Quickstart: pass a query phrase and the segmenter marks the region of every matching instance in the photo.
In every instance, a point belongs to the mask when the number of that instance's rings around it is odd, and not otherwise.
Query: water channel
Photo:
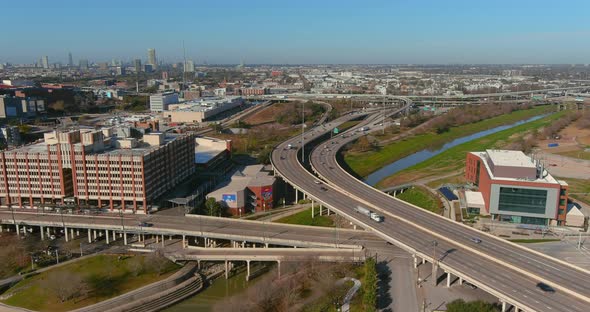
[[[378,170],[369,175],[364,181],[367,185],[375,186],[380,181],[396,173],[433,157],[453,147],[479,138],[523,124],[543,118],[548,115],[540,115],[524,120],[522,120],[512,124],[500,126],[472,134],[464,137],[458,138],[445,144],[441,148],[434,150],[423,150],[415,153],[393,162]]]

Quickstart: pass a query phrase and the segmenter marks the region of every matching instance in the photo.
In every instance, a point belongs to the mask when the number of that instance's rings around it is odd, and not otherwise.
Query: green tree
[[[219,202],[213,197],[211,197],[206,200],[205,204],[206,212],[209,216],[221,216],[221,206]]]
[[[212,123],[211,122],[210,127],[213,131],[217,133],[221,133],[221,132],[223,129],[222,125],[218,123]]]
[[[450,312],[495,312],[499,310],[493,305],[480,300],[468,302],[466,302],[462,299],[457,299],[447,304],[447,311]]]
[[[368,258],[365,262],[365,276],[363,284],[363,299],[362,297],[364,307],[367,312],[375,311],[377,300],[377,285],[378,281],[376,267],[376,263],[374,258]]]

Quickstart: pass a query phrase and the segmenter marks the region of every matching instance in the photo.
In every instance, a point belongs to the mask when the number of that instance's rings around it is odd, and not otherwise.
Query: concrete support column
[[[79,237],[80,236],[80,232],[79,229],[76,229],[76,237]]]
[[[95,230],[93,230],[93,239],[96,240],[97,238],[97,231]]]
[[[48,227],[47,226],[46,231],[47,236],[50,236],[50,227]]]
[[[265,243],[265,248],[268,248],[269,246],[269,244],[267,243]]]
[[[278,277],[280,280],[281,276],[281,261],[279,260],[277,260],[277,267]]]
[[[463,278],[461,277],[459,277],[459,285],[463,285]]]
[[[169,240],[172,240],[172,235],[169,235]]]
[[[307,194],[304,192],[302,192],[303,196],[303,199],[306,200],[307,198]]]
[[[413,264],[414,268],[417,268],[418,266],[418,260],[416,256],[417,255],[412,255],[413,260]]]
[[[507,305],[505,301],[502,301],[502,305],[501,312],[506,312],[507,310]]]
[[[40,230],[41,240],[44,240],[44,231],[43,226],[40,226]]]
[[[321,203],[319,206],[319,216],[322,216],[323,212],[323,207]]]
[[[88,243],[91,243],[92,241],[91,231],[90,229],[86,230],[88,231],[88,236],[87,234],[88,239]]]
[[[422,264],[425,264],[426,263],[426,259],[424,257],[422,260]]]
[[[514,312],[519,312],[520,311],[519,307],[515,306],[514,307]]]
[[[116,241],[116,233],[114,229],[112,232],[112,240],[113,242]]]
[[[297,204],[299,200],[298,199],[298,191],[299,190],[295,189],[295,204]]]
[[[127,235],[125,231],[123,234],[124,241],[124,245],[127,245]]]
[[[225,260],[225,278],[228,279],[229,277],[229,271],[228,262],[229,261]]]
[[[106,235],[106,244],[110,244],[109,236],[108,231],[109,230],[105,230],[106,234],[105,237]]]
[[[70,235],[71,239],[74,239],[75,235],[74,237],[74,230],[72,227],[70,230]]]
[[[68,233],[68,229],[66,228],[64,228],[65,237],[65,241],[68,242],[69,240]]]
[[[161,239],[162,247],[165,247],[165,241],[163,233]]]
[[[186,237],[183,233],[182,238],[182,246],[184,250],[186,247]]]
[[[159,236],[156,235],[155,238],[155,242],[156,244],[159,243]]]
[[[16,226],[17,237],[20,237],[20,229],[18,224],[14,225]]]
[[[434,263],[432,265],[432,273],[431,277],[432,283],[434,286],[437,286],[438,272],[438,264]]]
[[[451,285],[451,282],[452,274],[449,272],[447,272],[447,287],[448,289]]]
[[[250,275],[250,260],[245,261],[247,262],[247,270],[246,281],[249,281]]]
[[[315,206],[313,200],[312,200],[311,214],[312,220],[315,216]]]

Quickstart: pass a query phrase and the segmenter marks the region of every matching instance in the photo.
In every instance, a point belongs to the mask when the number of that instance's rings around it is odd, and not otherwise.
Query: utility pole
[[[302,103],[302,126],[301,139],[302,155],[302,159],[301,161],[303,165],[305,162],[305,158],[304,135],[305,125],[304,110],[304,106],[305,102],[303,100]]]

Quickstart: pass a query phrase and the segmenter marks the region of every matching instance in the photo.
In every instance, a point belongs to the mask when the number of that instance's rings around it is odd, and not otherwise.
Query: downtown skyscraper
[[[156,52],[154,48],[150,48],[149,50],[148,48],[148,57],[147,64],[152,65],[152,69],[157,69],[157,65]]]

